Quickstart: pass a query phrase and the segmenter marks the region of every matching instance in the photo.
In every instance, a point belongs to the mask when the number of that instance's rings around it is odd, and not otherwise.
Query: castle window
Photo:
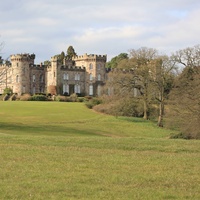
[[[16,79],[16,83],[19,83],[19,76],[17,74]]]
[[[90,85],[89,88],[89,95],[92,96],[93,94],[93,85]]]
[[[16,64],[18,68],[18,63],[16,63]]]
[[[101,64],[98,64],[97,66],[97,70],[100,70],[101,68]]]
[[[91,82],[93,79],[93,77],[91,73],[90,72],[89,79]]]
[[[91,62],[89,65],[89,69],[92,70],[93,68],[93,66]]]
[[[76,73],[75,76],[75,80],[80,80],[80,74]]]
[[[98,85],[97,90],[97,95],[100,96],[101,94],[101,85]]]
[[[65,72],[63,75],[63,79],[66,80],[70,79],[69,78],[68,73],[66,74]]]
[[[74,84],[74,89],[75,93],[80,93],[80,86],[81,85],[77,84],[75,86]]]
[[[35,75],[32,76],[32,81],[35,82]]]
[[[44,89],[41,85],[39,89],[40,93],[44,93]]]
[[[67,93],[68,95],[69,93],[69,85],[67,84],[63,84],[63,94]]]
[[[40,75],[40,82],[43,83],[44,82],[44,78],[43,75]]]
[[[55,78],[56,74],[54,71],[54,76]]]
[[[101,74],[98,74],[97,79],[99,82],[101,79]]]

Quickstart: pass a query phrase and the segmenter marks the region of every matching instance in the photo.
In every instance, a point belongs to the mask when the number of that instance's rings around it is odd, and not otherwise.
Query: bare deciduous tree
[[[143,104],[144,114],[143,118],[146,119],[148,119],[149,108],[149,104],[152,98],[153,92],[153,88],[151,83],[153,82],[153,77],[150,73],[154,71],[155,66],[154,59],[156,59],[158,55],[158,53],[156,49],[143,47],[139,49],[134,49],[130,50],[130,59],[134,67],[135,75],[134,79],[135,83],[134,82],[134,87],[138,89],[143,100]]]
[[[171,108],[170,113],[171,123],[176,122],[176,124],[181,130],[186,138],[200,138],[200,91],[200,46],[199,45],[192,47],[188,48],[178,51],[174,54],[173,53],[172,59],[179,65],[185,66],[182,73],[181,73],[176,82],[176,84],[172,91],[170,95],[171,102],[170,107]]]
[[[176,72],[176,68],[174,62],[169,59],[168,56],[162,56],[155,60],[155,66],[156,73],[155,71],[156,76],[154,81],[155,87],[155,98],[158,102],[159,106],[159,113],[157,125],[160,127],[163,127],[163,121],[165,106],[165,102],[168,97],[169,93],[171,90],[172,89],[175,76]]]

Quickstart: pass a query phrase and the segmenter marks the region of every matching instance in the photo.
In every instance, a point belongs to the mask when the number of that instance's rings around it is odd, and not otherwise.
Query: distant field
[[[88,109],[81,103],[39,102],[19,102],[0,102],[0,199],[93,199],[115,200],[120,199],[200,199],[200,141],[194,140],[173,140],[168,138],[172,131],[158,128],[151,122],[136,118],[114,117],[96,113]]]

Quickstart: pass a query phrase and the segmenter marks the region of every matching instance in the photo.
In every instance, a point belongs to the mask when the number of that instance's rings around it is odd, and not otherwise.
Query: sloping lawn
[[[0,199],[96,199],[165,199],[200,199],[200,179],[199,175],[200,165],[200,141],[194,140],[173,140],[168,138],[172,131],[158,128],[151,122],[134,118],[114,117],[96,113],[88,109],[81,103],[37,102],[0,102]]]

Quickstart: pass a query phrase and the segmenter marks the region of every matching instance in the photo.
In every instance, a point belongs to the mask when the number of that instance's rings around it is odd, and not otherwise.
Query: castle
[[[65,59],[61,62],[57,56],[51,57],[50,63],[46,65],[40,64],[38,65],[34,64],[35,54],[19,54],[15,55],[10,55],[10,63],[3,64],[1,57],[0,60],[0,94],[2,94],[5,88],[11,88],[14,93],[21,95],[27,93],[31,94],[50,93],[56,95],[70,95],[74,93],[81,95],[88,95],[93,96],[100,95],[102,86],[105,84],[106,76],[106,70],[105,66],[107,58],[107,55],[96,55],[92,54],[88,55],[86,54],[79,56],[74,57],[72,61]]]

